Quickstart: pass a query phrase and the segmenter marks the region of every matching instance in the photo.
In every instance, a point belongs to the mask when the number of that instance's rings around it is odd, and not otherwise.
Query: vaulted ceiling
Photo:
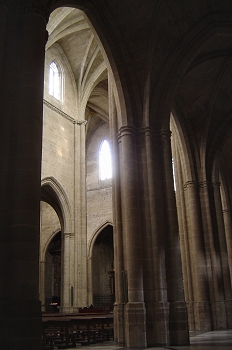
[[[79,102],[87,101],[86,115],[87,125],[87,140],[101,122],[108,122],[108,79],[106,66],[98,42],[90,28],[82,11],[72,8],[57,8],[50,16],[47,28],[49,35],[46,47],[47,51],[54,44],[58,45],[68,61],[75,79],[77,90],[79,97]]]
[[[223,149],[224,159],[230,157],[232,148],[231,130],[232,126],[232,66],[231,61],[232,49],[232,36],[218,33],[203,43],[198,48],[186,70],[182,74],[180,82],[175,91],[173,109],[187,131],[189,138],[195,139],[199,154],[202,144],[211,149],[211,156]],[[87,109],[86,118],[88,122],[87,127],[87,140],[101,122],[108,122],[108,82],[106,65],[97,39],[94,35],[83,12],[72,8],[59,8],[52,13],[47,27],[49,34],[47,49],[54,44],[58,44],[64,53],[69,63],[75,78],[78,94],[87,97]],[[170,6],[163,5],[157,28],[162,24],[162,30],[159,37],[160,43],[156,42],[153,59],[157,66],[161,68],[163,63],[162,57],[165,57],[165,52],[169,50],[176,45],[181,42],[181,38],[188,29],[194,27],[197,16],[204,18],[203,14],[210,10],[202,3],[202,15],[197,14],[191,2],[182,3],[183,8],[172,1],[168,1]],[[141,36],[134,35],[139,44],[131,43],[135,49],[144,40],[142,31]],[[148,51],[143,54],[148,57]],[[198,4],[196,11],[200,9]],[[151,14],[147,13],[148,19]],[[127,32],[124,33],[126,39]]]

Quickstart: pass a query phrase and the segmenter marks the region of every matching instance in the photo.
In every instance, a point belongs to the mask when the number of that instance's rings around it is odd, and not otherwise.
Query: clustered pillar
[[[213,189],[215,208],[215,216],[217,221],[218,245],[217,249],[219,250],[221,259],[221,265],[222,281],[224,289],[224,293],[223,298],[225,301],[225,307],[227,323],[225,324],[225,328],[232,328],[232,296],[231,283],[229,265],[228,252],[226,239],[224,219],[223,216],[222,204],[220,186],[220,182],[212,182]]]
[[[188,252],[190,260],[191,276],[191,284],[193,291],[189,306],[193,306],[194,329],[201,330],[210,330],[211,328],[210,308],[209,301],[209,294],[207,278],[206,263],[204,249],[204,240],[202,226],[200,209],[199,190],[197,182],[193,181],[189,181],[185,184],[184,191],[185,193],[188,217],[188,235],[187,239],[188,243]],[[189,311],[191,313],[191,307]]]
[[[111,77],[109,74],[109,113],[110,129],[112,144],[112,171],[113,175],[112,190],[113,212],[114,230],[114,258],[115,280],[115,295],[116,299],[114,305],[114,338],[117,343],[118,344],[123,346],[125,343],[125,331],[124,312],[125,300],[123,280],[124,276],[123,274],[124,268],[123,244],[122,223],[121,198],[120,187],[120,177],[119,154],[119,146],[117,137],[118,131],[118,117],[115,99],[113,91],[113,87],[111,81]]]
[[[186,305],[184,298],[183,281],[179,236],[176,202],[174,188],[174,183],[172,165],[172,159],[171,142],[170,138],[171,134],[170,130],[161,130],[161,134],[163,157],[165,191],[166,217],[167,218],[166,225],[165,250],[165,256],[167,272],[166,276],[167,280],[167,289],[168,299],[170,304],[169,309],[169,325],[170,343],[173,345],[189,344],[188,321]]]
[[[187,303],[189,324],[190,330],[203,330],[208,331],[214,329],[225,329],[231,327],[231,281],[230,258],[231,213],[228,211],[225,198],[222,205],[221,182],[215,182],[190,180],[186,181],[185,180],[189,170],[184,162],[180,162],[181,155],[185,159],[182,154],[183,150],[176,140],[172,143],[175,164],[177,183],[177,191],[176,193],[181,242],[182,260],[184,277],[185,297]]]
[[[130,348],[138,348],[150,346],[175,345],[185,345],[189,343],[187,308],[184,298],[179,236],[172,170],[172,161],[170,139],[170,132],[160,131],[155,131],[150,126],[139,130],[133,126],[124,126],[119,128],[117,145],[115,131],[118,125],[115,103],[111,102],[111,114],[113,121],[111,125],[114,155],[114,164],[118,165],[120,172],[115,174],[113,196],[116,223],[115,240],[116,298],[114,313],[115,317],[115,340],[120,344],[124,344]]]
[[[140,148],[142,149],[141,162],[141,169],[143,169],[144,187],[143,215],[144,249],[146,253],[144,257],[144,266],[145,270],[144,277],[144,291],[146,306],[146,320],[147,346],[169,344],[169,329],[168,325],[169,311],[169,304],[167,300],[166,272],[165,261],[165,257],[164,236],[165,232],[163,222],[163,212],[165,205],[163,200],[162,171],[162,167],[161,144],[159,134],[149,127],[140,130],[140,139],[141,137]]]
[[[125,323],[126,345],[131,348],[140,346],[141,347],[146,346],[145,317],[145,309],[143,287],[143,244],[141,232],[141,224],[138,185],[138,164],[136,148],[136,136],[134,127],[121,127],[120,132],[118,137],[119,141],[120,167],[121,188],[124,235],[123,239],[124,253],[124,273],[125,299],[126,303],[125,308]]]

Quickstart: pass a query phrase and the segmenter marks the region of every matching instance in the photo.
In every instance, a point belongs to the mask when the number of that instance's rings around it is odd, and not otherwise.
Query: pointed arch
[[[71,214],[70,205],[66,194],[63,188],[62,187],[55,178],[51,177],[46,177],[48,178],[44,178],[41,182],[41,200],[45,201],[46,202],[52,206],[56,212],[60,220],[63,232],[73,232],[72,222],[71,218]]]
[[[99,233],[108,226],[112,226],[113,228],[113,223],[109,221],[106,221],[96,229],[92,235],[88,243],[88,247],[87,251],[88,253],[87,255],[89,260],[91,258],[92,254],[93,247],[96,239],[97,239]]]
[[[93,252],[95,243],[101,232],[109,226],[111,226],[113,230],[113,226],[112,222],[108,221],[106,221],[96,229],[93,234],[88,243],[87,252],[87,261],[88,281],[88,287],[89,285],[88,292],[88,303],[89,305],[93,303],[93,283],[92,279],[93,277],[92,268]]]

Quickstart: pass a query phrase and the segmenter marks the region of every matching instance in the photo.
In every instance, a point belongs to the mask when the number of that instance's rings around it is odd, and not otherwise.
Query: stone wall
[[[100,181],[99,170],[99,150],[102,142],[105,138],[109,142],[109,129],[107,124],[103,122],[97,129],[93,135],[87,147],[87,154],[86,158],[87,170],[86,184],[87,190],[87,237],[89,241],[93,236],[104,224],[108,222],[112,223],[113,220],[112,215],[112,193],[111,180],[106,180]]]
[[[76,293],[81,295],[88,290],[92,296],[92,270],[90,265],[88,268],[88,286],[80,288],[80,282],[76,282],[74,275],[85,273],[79,264],[86,264],[86,256],[85,252],[87,249],[87,256],[91,255],[94,242],[98,234],[108,223],[112,223],[112,193],[111,180],[100,181],[99,174],[99,150],[103,139],[109,140],[109,127],[107,123],[102,122],[93,133],[86,146],[86,158],[81,144],[74,128],[80,128],[76,123],[78,119],[78,113],[76,84],[70,71],[68,62],[58,46],[54,45],[46,51],[45,70],[44,109],[43,132],[42,169],[42,184],[50,179],[56,184],[54,198],[60,210],[60,215],[64,217],[63,202],[64,198],[59,194],[65,196],[71,216],[59,218],[53,208],[43,201],[41,207],[41,281],[45,280],[45,251],[56,230],[61,229],[65,231],[64,246],[64,298],[66,310],[68,310],[70,299],[69,293],[71,286],[75,286]],[[63,81],[62,88],[62,93],[60,101],[49,94],[48,80],[49,76],[49,65],[54,59],[60,67]],[[79,191],[77,181],[81,181],[79,173],[83,158],[86,162],[86,203],[82,202],[78,196]],[[79,221],[85,211],[85,204],[87,208],[86,213],[87,228],[80,232]],[[86,236],[86,245],[79,245],[83,231]],[[66,223],[66,227],[62,228],[62,222]],[[42,285],[40,293],[44,293]],[[78,306],[87,306],[83,304]]]

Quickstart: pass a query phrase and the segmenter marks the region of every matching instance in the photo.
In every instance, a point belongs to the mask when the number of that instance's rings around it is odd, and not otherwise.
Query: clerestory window
[[[112,168],[111,153],[109,143],[106,141],[108,140],[104,140],[101,145],[100,147],[99,154],[99,158],[100,176],[100,180],[112,179]]]
[[[60,68],[56,62],[54,61],[52,61],[50,65],[49,76],[49,94],[51,95],[58,100],[62,99],[61,98],[61,72]]]

